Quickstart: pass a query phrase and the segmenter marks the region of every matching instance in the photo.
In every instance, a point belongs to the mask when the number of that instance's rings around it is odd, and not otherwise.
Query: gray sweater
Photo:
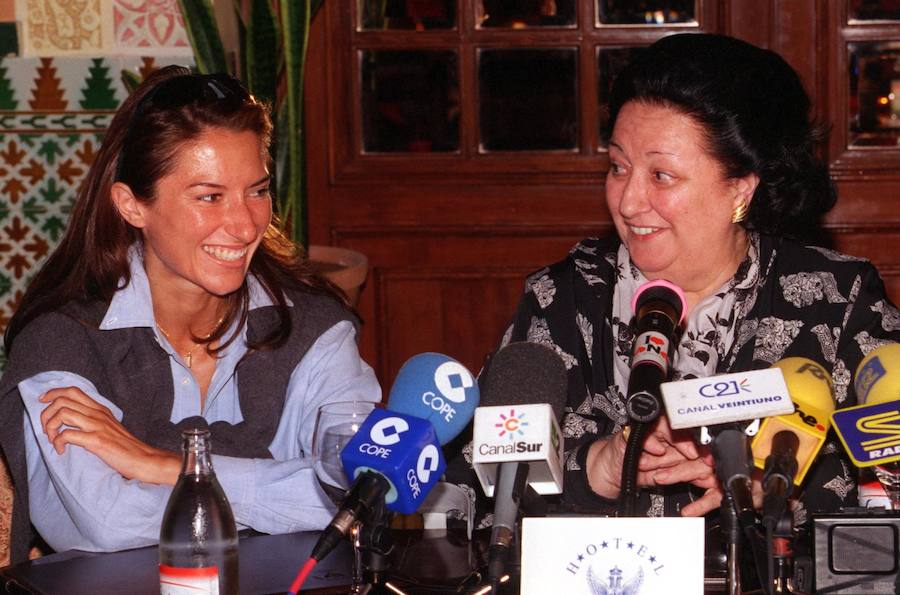
[[[292,330],[285,344],[275,349],[250,351],[237,366],[237,382],[243,421],[237,424],[218,422],[209,424],[200,416],[191,417],[174,424],[170,421],[174,392],[168,354],[158,345],[151,328],[99,330],[98,326],[108,307],[108,303],[68,304],[59,311],[45,314],[34,320],[17,336],[9,357],[7,369],[0,381],[0,447],[8,465],[14,486],[14,505],[10,554],[12,563],[24,560],[35,535],[29,523],[27,475],[23,431],[24,408],[18,390],[18,383],[44,371],[64,371],[77,374],[93,382],[99,392],[123,411],[122,423],[134,436],[152,446],[174,451],[180,450],[182,429],[197,427],[211,430],[214,454],[252,458],[271,458],[268,449],[278,426],[291,373],[321,334],[342,320],[356,321],[352,314],[331,297],[295,291],[286,291],[293,305],[290,309]],[[278,324],[277,308],[271,306],[251,310],[248,320],[248,341],[264,337]]]

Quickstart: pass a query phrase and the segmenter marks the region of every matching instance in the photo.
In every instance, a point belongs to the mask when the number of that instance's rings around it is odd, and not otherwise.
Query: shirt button
[[[190,380],[186,378],[182,380],[182,385],[188,385],[190,381],[188,381]]]

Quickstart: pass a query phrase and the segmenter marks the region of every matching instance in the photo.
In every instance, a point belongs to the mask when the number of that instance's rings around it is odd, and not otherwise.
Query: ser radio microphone
[[[401,368],[390,396],[388,409],[374,409],[341,451],[342,468],[352,484],[338,512],[323,532],[313,551],[313,559],[320,560],[346,536],[354,522],[377,505],[384,504],[388,510],[404,514],[415,512],[447,468],[440,445],[452,439],[468,424],[479,401],[479,389],[470,372],[456,360],[437,353],[425,353],[413,357]]]
[[[506,557],[514,538],[520,503],[528,486],[541,495],[561,494],[563,477],[563,442],[559,425],[566,399],[567,371],[560,357],[550,348],[535,343],[521,342],[510,344],[498,351],[482,375],[483,400],[475,415],[473,450],[473,466],[484,491],[495,499],[494,516],[489,557],[489,573],[492,583],[496,584],[503,572]]]
[[[896,461],[900,461],[900,344],[892,343],[881,346],[869,353],[857,366],[854,387],[861,405],[835,411],[832,415],[832,421],[836,431],[852,461],[857,467],[882,466],[895,469]]]

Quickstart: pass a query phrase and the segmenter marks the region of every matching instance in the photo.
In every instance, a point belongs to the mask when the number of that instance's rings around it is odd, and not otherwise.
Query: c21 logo
[[[711,398],[733,396],[740,394],[742,392],[751,392],[749,388],[749,383],[747,379],[739,381],[723,381],[707,384],[700,387],[699,394],[704,397]]]

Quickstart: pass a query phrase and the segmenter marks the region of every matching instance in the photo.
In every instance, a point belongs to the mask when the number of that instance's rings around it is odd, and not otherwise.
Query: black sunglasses
[[[206,100],[211,102],[222,101],[233,101],[237,103],[242,103],[251,100],[250,94],[242,83],[232,76],[220,73],[214,74],[190,74],[174,77],[164,81],[142,98],[135,110],[135,119],[151,106],[158,109],[170,109],[180,107],[201,100]]]

